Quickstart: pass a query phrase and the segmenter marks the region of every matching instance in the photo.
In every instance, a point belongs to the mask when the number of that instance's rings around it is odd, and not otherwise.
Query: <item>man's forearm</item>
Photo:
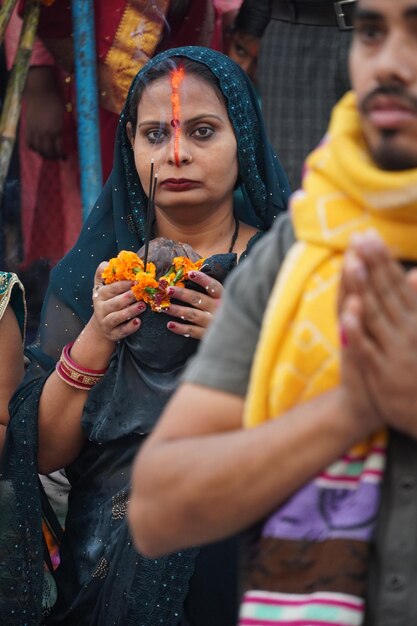
[[[367,434],[362,424],[357,422],[346,408],[348,404],[341,389],[330,392],[304,405],[299,406],[277,419],[251,430],[236,429],[231,432],[213,432],[186,438],[182,436],[160,439],[156,431],[155,441],[151,437],[139,456],[134,469],[132,495],[129,514],[133,535],[140,550],[151,557],[189,546],[213,541],[234,533],[261,519],[325,467]],[[168,410],[167,419],[179,412],[189,411],[190,405],[186,386],[174,399]],[[200,406],[204,407],[204,394]],[[194,419],[191,412],[188,419]]]

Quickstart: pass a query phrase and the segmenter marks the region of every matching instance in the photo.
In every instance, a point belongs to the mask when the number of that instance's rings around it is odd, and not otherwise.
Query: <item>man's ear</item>
[[[129,120],[126,125],[126,130],[128,138],[132,148],[133,150],[134,144],[134,137],[133,128],[131,123]]]

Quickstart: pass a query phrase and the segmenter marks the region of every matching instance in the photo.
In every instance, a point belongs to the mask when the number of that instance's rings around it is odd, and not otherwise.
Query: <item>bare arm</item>
[[[88,369],[99,370],[105,369],[108,365],[118,340],[135,332],[140,326],[138,315],[145,309],[135,299],[130,289],[131,282],[123,281],[102,287],[100,276],[104,266],[100,265],[96,273],[95,283],[100,289],[94,292],[98,296],[93,298],[94,313],[84,330],[80,333],[71,350],[71,358],[80,366]],[[40,473],[50,473],[71,463],[79,454],[85,442],[85,437],[81,424],[83,409],[89,392],[68,386],[54,371],[47,379],[41,394],[39,408],[39,442],[38,461]],[[59,324],[60,320],[55,317],[48,323]]]
[[[23,377],[24,368],[22,338],[16,317],[9,305],[0,321],[0,352],[1,356],[0,365],[0,424],[7,426],[9,419],[8,408],[8,404],[13,393]]]
[[[70,464],[79,454],[84,444],[85,440],[81,425],[81,419],[88,392],[70,386],[60,379],[54,371],[48,378],[45,384],[40,398],[38,427],[39,437],[38,464],[39,473],[47,474]],[[77,339],[71,351],[71,356],[75,362],[84,367],[94,369],[104,369],[108,366],[115,344],[105,342],[96,330],[94,318],[92,319]]]
[[[187,383],[182,386],[168,406],[161,421],[141,451],[134,466],[131,502],[129,508],[129,520],[136,545],[145,554],[152,557],[189,546],[213,541],[238,531],[260,519],[323,468],[376,427],[368,417],[360,420],[351,408],[347,393],[340,387],[306,404],[297,407],[278,419],[251,430],[242,430],[243,399],[238,396]]]
[[[8,405],[11,397],[23,376],[24,368],[22,338],[17,320],[12,309],[8,306],[5,311],[3,316],[0,321],[0,378],[1,382],[0,389],[0,450],[2,449],[6,427],[9,420]]]

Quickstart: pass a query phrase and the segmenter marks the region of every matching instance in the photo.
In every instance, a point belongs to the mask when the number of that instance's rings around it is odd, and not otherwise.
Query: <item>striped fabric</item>
[[[379,441],[372,448],[367,456],[358,449],[354,453],[347,454],[323,471],[315,481],[317,485],[323,488],[350,489],[356,488],[359,482],[378,484],[382,480],[385,461],[385,445],[383,441]]]
[[[317,593],[306,595],[297,595],[257,591],[252,591],[245,595],[241,610],[239,626],[361,626],[364,607],[364,601],[356,597],[340,593]]]

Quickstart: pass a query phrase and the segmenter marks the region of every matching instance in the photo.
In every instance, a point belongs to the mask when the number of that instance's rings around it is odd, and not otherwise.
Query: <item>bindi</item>
[[[180,103],[179,88],[185,76],[185,71],[183,67],[179,67],[171,72],[171,86],[172,90],[171,94],[172,114],[171,126],[174,128],[174,150],[175,162],[178,168],[180,166],[179,149],[179,142],[181,133],[180,116]]]

